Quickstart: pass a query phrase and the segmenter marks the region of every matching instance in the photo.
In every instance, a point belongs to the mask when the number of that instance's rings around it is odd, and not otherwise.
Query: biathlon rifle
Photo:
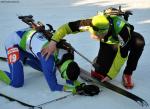
[[[55,31],[52,26],[51,24],[46,24],[48,27],[47,31],[45,28],[45,25],[39,21],[36,23],[35,24],[35,20],[34,20],[32,15],[28,15],[26,16],[18,16],[18,18],[22,20],[22,21],[28,25],[29,25],[30,28],[34,28],[35,29],[39,32],[42,32],[46,38],[46,39],[50,40],[53,35],[53,34]]]

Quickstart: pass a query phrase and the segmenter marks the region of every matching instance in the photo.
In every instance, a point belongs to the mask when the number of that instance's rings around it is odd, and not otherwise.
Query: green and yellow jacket
[[[132,26],[121,17],[117,16],[109,16],[108,19],[110,23],[110,27],[108,33],[105,37],[103,43],[112,44],[118,44],[118,49],[121,46],[125,46],[131,38],[131,31],[133,31],[133,30]],[[67,35],[70,34],[74,34],[87,31],[91,33],[94,31],[92,27],[92,18],[88,18],[90,19],[84,19],[71,22],[65,24],[61,26],[58,29],[53,36],[52,39],[53,40],[57,42],[58,42]],[[119,49],[115,59],[114,60],[112,67],[111,67],[109,72],[107,74],[110,78],[114,78],[118,73],[120,71],[121,67],[125,61],[126,61],[127,57],[126,58],[122,58],[120,54],[120,49]]]

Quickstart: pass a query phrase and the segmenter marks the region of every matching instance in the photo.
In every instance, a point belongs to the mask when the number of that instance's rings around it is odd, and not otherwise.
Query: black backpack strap
[[[112,37],[116,40],[118,40],[118,38],[115,30],[114,27],[113,19],[109,16],[107,16],[108,21],[109,19],[110,26],[110,30],[108,31],[111,31],[112,35]],[[109,37],[109,36],[108,35],[108,37]]]

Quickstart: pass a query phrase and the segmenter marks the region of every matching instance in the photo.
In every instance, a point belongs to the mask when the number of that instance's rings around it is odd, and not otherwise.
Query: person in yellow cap
[[[95,58],[95,63],[100,66],[91,72],[91,76],[92,76],[101,80],[102,82],[107,81],[116,77],[121,68],[127,59],[127,64],[123,73],[123,84],[126,88],[130,89],[133,88],[134,84],[131,77],[133,72],[136,68],[138,63],[138,61],[142,53],[145,43],[144,39],[142,35],[134,31],[134,27],[125,20],[122,16],[114,15],[107,15],[103,12],[91,18],[85,19],[69,22],[60,26],[53,36],[51,41],[46,47],[42,49],[42,55],[47,57],[48,58],[52,52],[56,49],[56,44],[63,38],[68,34],[72,34],[89,31],[91,34],[92,38],[100,41],[100,47],[99,52],[96,59]]]

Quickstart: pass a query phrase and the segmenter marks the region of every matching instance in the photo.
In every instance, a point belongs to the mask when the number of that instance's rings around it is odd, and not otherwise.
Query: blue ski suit
[[[14,87],[22,87],[24,83],[24,76],[23,63],[24,63],[39,71],[43,72],[43,73],[48,84],[50,89],[53,91],[62,91],[63,89],[63,85],[57,83],[56,74],[56,67],[55,62],[54,55],[51,55],[46,61],[45,57],[42,56],[40,52],[42,47],[48,42],[46,38],[44,37],[42,33],[40,33],[35,30],[30,28],[26,28],[26,29],[19,30],[10,35],[7,40],[5,46],[8,59],[8,63],[10,70],[10,72],[0,70],[0,79],[4,81],[6,83]]]

